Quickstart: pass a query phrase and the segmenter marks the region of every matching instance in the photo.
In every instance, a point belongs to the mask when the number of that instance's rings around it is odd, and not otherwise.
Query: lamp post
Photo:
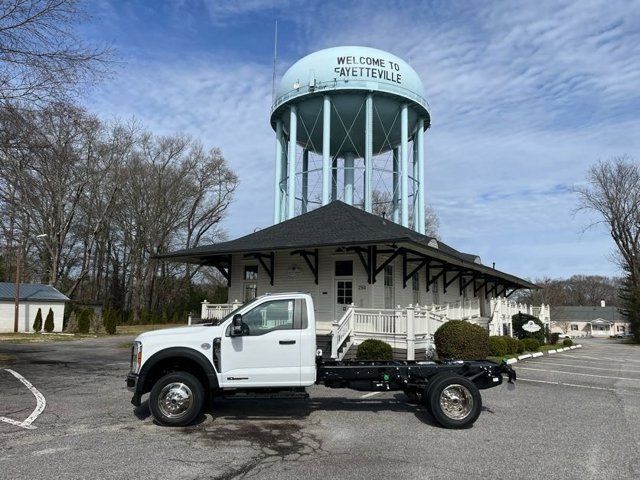
[[[19,250],[17,250],[16,255],[16,272],[14,294],[15,292],[14,303],[14,333],[17,333],[19,328],[19,312],[20,292],[21,270],[21,255]],[[38,239],[47,237],[47,234],[40,234],[32,238],[36,238]],[[27,243],[25,242],[24,246],[26,249]]]

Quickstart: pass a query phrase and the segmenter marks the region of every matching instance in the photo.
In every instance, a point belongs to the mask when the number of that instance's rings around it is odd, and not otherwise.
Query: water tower
[[[424,132],[430,125],[430,116],[422,82],[413,68],[395,55],[373,48],[354,46],[343,46],[318,51],[299,60],[285,72],[277,88],[272,109],[271,123],[276,133],[276,158],[274,224],[335,200],[358,206],[369,212],[381,213],[395,222],[423,233],[425,229],[424,164]]]

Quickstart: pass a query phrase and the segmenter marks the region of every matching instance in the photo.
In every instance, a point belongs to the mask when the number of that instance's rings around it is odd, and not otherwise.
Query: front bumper
[[[127,390],[128,390],[134,393],[132,397],[131,402],[134,406],[139,407],[141,404],[141,395],[138,390],[138,386],[140,383],[140,379],[137,374],[129,373],[126,379]]]

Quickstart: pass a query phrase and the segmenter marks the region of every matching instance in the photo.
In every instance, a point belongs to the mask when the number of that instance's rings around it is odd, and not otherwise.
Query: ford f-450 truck
[[[439,423],[446,428],[462,428],[472,425],[481,413],[482,401],[479,390],[501,385],[505,374],[512,383],[516,374],[510,366],[482,360],[470,361],[442,360],[436,361],[326,361],[316,347],[316,329],[313,302],[310,295],[303,293],[281,293],[261,296],[244,305],[218,322],[142,333],[133,343],[131,354],[131,369],[127,377],[127,388],[133,392],[132,404],[139,407],[142,395],[149,393],[149,409],[158,423],[170,426],[188,426],[200,413],[209,396],[241,396],[253,398],[293,398],[308,397],[305,388],[318,383],[331,388],[348,388],[364,391],[403,391],[413,403],[421,402]]]

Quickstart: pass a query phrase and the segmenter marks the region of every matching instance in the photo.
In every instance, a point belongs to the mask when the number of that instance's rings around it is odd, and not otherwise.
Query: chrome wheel
[[[469,389],[462,385],[458,384],[451,384],[442,390],[439,403],[443,413],[448,417],[455,420],[461,420],[465,418],[471,413],[474,403],[472,395]]]
[[[157,405],[162,414],[168,418],[175,419],[182,417],[186,415],[193,400],[193,393],[187,384],[174,382],[175,383],[170,383],[163,387],[158,398]]]

